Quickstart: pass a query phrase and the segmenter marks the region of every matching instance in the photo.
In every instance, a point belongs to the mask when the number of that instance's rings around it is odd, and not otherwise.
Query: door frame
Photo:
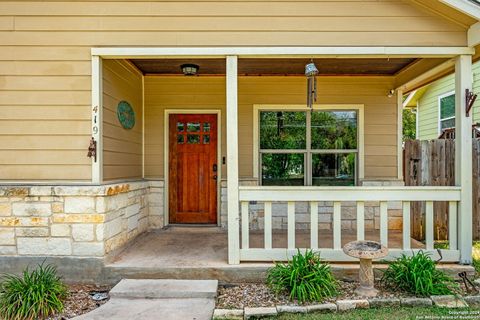
[[[221,146],[222,142],[221,137],[222,133],[221,118],[221,109],[165,109],[164,112],[164,199],[164,226],[169,225],[169,173],[170,166],[169,157],[169,118],[170,114],[217,114],[217,163],[219,168],[217,176],[218,176],[216,189],[217,199],[217,226],[221,225],[220,217],[221,219],[221,198],[222,164]]]

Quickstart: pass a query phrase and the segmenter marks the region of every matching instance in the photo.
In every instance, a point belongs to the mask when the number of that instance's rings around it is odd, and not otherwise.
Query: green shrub
[[[320,301],[327,297],[333,296],[337,294],[337,289],[338,285],[332,273],[329,265],[321,260],[319,255],[311,251],[307,251],[304,255],[299,252],[291,258],[293,259],[285,263],[276,263],[274,267],[268,270],[267,277],[267,285],[277,294],[283,292],[288,293],[292,300],[297,300],[302,303],[306,301]]]
[[[42,319],[52,315],[63,310],[63,305],[62,301],[67,295],[67,288],[60,279],[54,266],[41,264],[35,270],[31,271],[27,268],[21,276],[6,274],[1,277],[0,292],[0,318],[7,320],[25,320]]]
[[[386,286],[395,290],[399,290],[420,296],[439,295],[445,295],[457,293],[459,289],[458,284],[452,278],[436,268],[436,262],[432,260],[430,256],[422,251],[419,252],[410,257],[403,255],[392,262],[384,273],[381,280]]]

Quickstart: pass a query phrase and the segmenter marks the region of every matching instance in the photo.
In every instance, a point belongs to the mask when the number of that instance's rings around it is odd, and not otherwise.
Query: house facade
[[[455,98],[455,80],[453,74],[442,78],[432,83],[425,87],[411,93],[412,95],[411,100],[405,105],[410,108],[416,108],[417,118],[417,139],[424,140],[437,139],[441,134],[443,129],[454,128],[454,108],[452,111],[452,102]],[[473,76],[473,92],[479,92],[480,86],[480,63],[476,62],[472,66]],[[472,108],[473,120],[474,124],[480,122],[480,101],[476,100]]]
[[[143,233],[170,225],[220,225],[228,234],[228,262],[286,260],[298,247],[319,250],[329,261],[351,261],[341,250],[347,232],[362,240],[369,231],[387,246],[394,231],[401,239],[396,247],[391,243],[390,257],[410,251],[410,203],[426,200],[426,250],[433,252],[433,201],[450,202],[450,248],[443,251],[444,262],[471,263],[471,155],[469,130],[473,117],[465,115],[465,89],[472,90],[472,60],[478,57],[480,6],[472,1],[316,1],[312,2],[228,1],[132,1],[5,1],[0,4],[0,93],[0,260],[13,267],[46,257],[64,266],[95,272]],[[402,96],[452,70],[456,77],[456,125],[462,140],[458,152],[456,187],[404,187],[402,173]],[[274,230],[285,230],[286,243],[283,247],[271,242]],[[262,232],[263,246],[251,248],[249,240],[254,230]],[[308,245],[298,245],[295,237],[301,230],[310,234]],[[319,72],[309,80],[305,75],[305,65],[314,63]],[[308,93],[316,92],[316,100],[311,107],[307,105],[307,85],[315,80]],[[332,236],[328,247],[318,239],[327,232]]]

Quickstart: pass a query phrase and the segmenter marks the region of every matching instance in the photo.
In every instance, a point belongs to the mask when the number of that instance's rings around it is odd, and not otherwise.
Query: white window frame
[[[455,119],[455,115],[451,117],[443,118],[442,120],[441,115],[441,101],[442,99],[450,96],[455,95],[455,91],[451,91],[438,96],[437,104],[438,106],[438,121],[437,126],[438,130],[438,134],[439,136],[442,132],[442,128],[441,125],[442,121],[453,119]]]
[[[260,130],[259,117],[260,111],[273,111],[277,110],[288,111],[306,111],[310,110],[306,105],[278,104],[273,105],[255,104],[253,107],[253,177],[258,180],[260,185],[260,170],[259,166],[260,160]],[[327,110],[331,111],[342,110],[352,110],[357,111],[358,123],[357,133],[358,137],[357,156],[356,163],[357,161],[356,174],[356,184],[360,181],[364,179],[364,170],[365,172],[364,163],[364,104],[317,104],[313,106],[313,110]],[[305,166],[305,174],[310,171]]]

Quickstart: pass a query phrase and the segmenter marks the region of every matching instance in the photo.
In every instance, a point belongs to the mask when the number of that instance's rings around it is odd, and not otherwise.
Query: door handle
[[[213,178],[215,180],[217,180],[217,175],[214,175]]]

